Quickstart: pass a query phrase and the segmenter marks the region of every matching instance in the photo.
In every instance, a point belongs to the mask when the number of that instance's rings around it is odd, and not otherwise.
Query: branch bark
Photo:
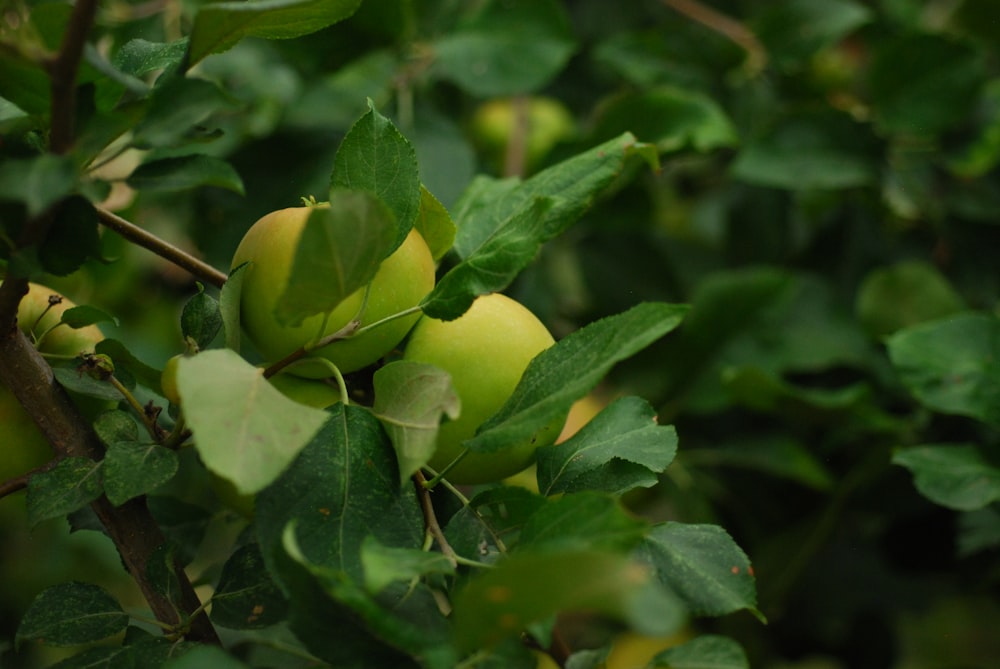
[[[744,49],[747,53],[747,65],[751,72],[759,72],[767,65],[768,55],[766,50],[757,37],[746,25],[696,0],[661,0],[664,5],[722,35]]]

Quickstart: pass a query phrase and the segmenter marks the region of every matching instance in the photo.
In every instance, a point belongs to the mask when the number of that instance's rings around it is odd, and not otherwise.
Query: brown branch
[[[75,138],[76,91],[76,76],[89,32],[96,16],[99,0],[77,0],[57,55],[49,64],[48,70],[50,78],[51,104],[50,151],[57,154],[63,154],[69,151]]]
[[[113,230],[132,243],[146,249],[186,270],[196,277],[208,283],[221,288],[227,280],[227,275],[208,264],[130,222],[103,208],[96,207],[99,220],[103,225]]]
[[[697,0],[660,0],[668,7],[720,34],[744,49],[747,53],[747,65],[751,72],[760,72],[766,65],[768,58],[766,50],[757,37],[745,24],[710,7],[703,4]]]
[[[443,554],[452,562],[453,566],[457,566],[458,561],[456,552],[447,540],[436,516],[430,496],[430,492],[426,486],[426,478],[419,470],[412,476],[415,485],[418,497],[428,531],[437,542]]]
[[[5,331],[0,339],[0,384],[5,385],[28,412],[58,455],[99,460],[103,457],[103,447],[90,426],[79,414],[61,386],[55,381],[52,369],[17,327]],[[136,498],[119,507],[114,506],[103,496],[92,504],[93,509],[118,549],[126,568],[138,585],[157,619],[170,625],[185,625],[172,602],[153,587],[146,574],[146,566],[154,550],[166,541],[146,507],[144,498]],[[177,575],[182,589],[179,602],[185,612],[195,612],[202,605],[184,572],[178,566]],[[218,643],[217,635],[206,618],[200,617],[191,622],[190,639]]]

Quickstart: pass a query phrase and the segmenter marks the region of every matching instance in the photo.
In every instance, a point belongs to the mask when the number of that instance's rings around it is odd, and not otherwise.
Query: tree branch
[[[768,59],[767,51],[752,31],[744,24],[696,0],[660,0],[668,7],[720,34],[744,49],[747,53],[747,65],[751,72],[759,72],[765,67]]]
[[[57,55],[49,64],[48,70],[50,78],[51,104],[50,151],[57,154],[63,154],[69,151],[75,139],[76,89],[76,77],[88,34],[96,16],[99,0],[77,0]]]
[[[134,244],[146,249],[186,270],[196,277],[206,282],[221,288],[228,278],[226,274],[130,222],[103,208],[96,207],[99,220],[103,225],[113,230]]]

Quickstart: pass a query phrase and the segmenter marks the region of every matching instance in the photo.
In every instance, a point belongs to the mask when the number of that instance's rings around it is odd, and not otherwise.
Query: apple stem
[[[110,384],[122,395],[132,410],[136,413],[150,435],[157,443],[162,443],[166,435],[164,430],[158,424],[156,420],[156,415],[149,412],[139,402],[127,387],[122,384],[113,373],[106,378]]]
[[[460,557],[447,540],[437,519],[427,482],[422,472],[418,471],[412,474],[427,530],[437,542],[442,553],[447,557],[454,567],[458,566]]]

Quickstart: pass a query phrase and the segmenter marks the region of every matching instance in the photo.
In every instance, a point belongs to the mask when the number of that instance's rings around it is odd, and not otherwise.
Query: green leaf
[[[128,40],[116,53],[112,61],[116,68],[127,74],[138,77],[154,71],[173,67],[181,62],[188,47],[188,38],[183,38],[167,43],[152,42],[139,38]]]
[[[190,68],[209,55],[226,51],[246,36],[251,36],[272,39],[287,39],[310,34],[349,17],[357,10],[361,0],[258,0],[254,2],[221,2],[204,5],[200,7],[191,30],[186,66]]]
[[[166,81],[155,88],[146,115],[134,129],[133,144],[140,148],[173,148],[183,144],[186,138],[215,113],[232,108],[234,103],[216,84],[203,79],[169,76]]]
[[[224,330],[225,347],[239,353],[241,345],[240,338],[241,333],[240,326],[240,297],[242,284],[249,263],[245,263],[231,270],[226,282],[220,290],[219,307]]]
[[[369,535],[362,541],[360,558],[364,573],[364,586],[372,594],[378,594],[395,582],[411,582],[430,574],[452,575],[455,571],[455,567],[447,556],[440,553],[410,548],[387,547],[378,542],[374,537]]]
[[[330,193],[330,207],[314,207],[301,233],[288,283],[276,307],[275,316],[279,323],[295,326],[311,315],[330,312],[347,297],[370,282],[383,259],[388,256],[397,240],[397,225],[391,211],[371,193],[333,188]]]
[[[494,97],[530,93],[541,89],[560,72],[576,49],[575,39],[569,19],[561,5],[553,0],[489,0],[484,3],[475,3],[461,23],[432,44],[436,71],[476,97]]]
[[[926,497],[937,504],[960,511],[973,511],[984,507],[1000,499],[1000,467],[988,460],[977,446],[970,444],[934,444],[897,450],[891,461],[908,469],[913,475],[916,488]]]
[[[398,227],[395,241],[390,251],[402,244],[413,225],[421,205],[421,189],[417,159],[414,149],[389,119],[377,112],[369,100],[369,109],[351,128],[342,141],[336,155],[331,181],[331,188],[370,192],[385,203],[393,214]],[[336,197],[331,193],[331,202]]]
[[[50,112],[51,103],[49,78],[46,71],[39,63],[31,62],[11,49],[0,49],[0,97],[10,101],[28,113],[41,116]]]
[[[668,522],[655,526],[637,552],[640,557],[655,567],[659,580],[682,597],[692,612],[698,615],[720,616],[745,608],[763,621],[763,617],[756,607],[756,592],[755,581],[749,559],[723,528],[713,525]]]
[[[169,541],[179,551],[182,564],[190,563],[203,541],[213,517],[213,513],[202,507],[184,502],[173,496],[150,495],[147,499],[147,505],[154,519]],[[185,455],[182,451],[180,458],[184,459]],[[190,461],[184,465],[190,466]],[[192,457],[194,453],[187,456]]]
[[[115,317],[98,308],[87,305],[80,305],[65,310],[60,317],[60,322],[71,328],[76,329],[103,322],[107,323],[111,323],[118,327],[119,323]]]
[[[453,246],[457,229],[448,211],[434,196],[427,188],[421,186],[421,191],[420,205],[413,225],[425,240],[435,261],[439,261]]]
[[[702,635],[680,645],[661,652],[654,657],[647,666],[652,667],[668,667],[672,669],[750,669],[748,658],[739,643],[727,637],[716,635]]]
[[[168,192],[186,190],[203,186],[212,186],[233,191],[242,195],[245,191],[242,180],[231,164],[224,160],[207,155],[198,154],[160,159],[141,164],[127,179],[126,183],[133,188],[147,192]]]
[[[101,441],[107,446],[116,442],[135,442],[139,440],[139,428],[131,413],[120,410],[109,410],[98,415],[93,424],[94,429]]]
[[[556,205],[553,199],[539,197],[527,203],[476,249],[443,276],[421,303],[421,307],[428,316],[444,320],[454,319],[466,312],[477,296],[500,291],[507,287],[537,254],[546,235],[544,226],[546,214]]]
[[[338,405],[330,408],[329,419],[292,465],[275,482],[257,496],[255,514],[262,553],[274,573],[275,550],[280,550],[282,532],[294,520],[300,548],[310,563],[345,572],[359,584],[364,580],[359,549],[365,536],[374,535],[385,547],[420,548],[423,540],[423,518],[412,486],[400,487],[398,471],[393,452],[379,423],[368,411],[358,407]]]
[[[595,492],[581,492],[549,500],[528,518],[519,536],[518,550],[529,550],[533,552],[587,550],[627,551],[639,544],[648,529],[648,523],[635,517],[623,507],[619,499],[608,495]]]
[[[987,74],[984,55],[972,45],[941,35],[910,33],[879,43],[867,78],[876,121],[884,132],[923,135],[933,135],[948,128],[968,115],[986,80]]]
[[[644,400],[637,397],[624,397],[606,407],[569,439],[562,443],[539,448],[536,452],[539,489],[545,495],[586,490],[602,490],[618,494],[637,487],[651,487],[658,482],[658,477],[673,460],[677,446],[677,434],[672,426],[657,425],[655,410]]]
[[[683,622],[683,611],[672,598],[659,587],[650,571],[623,555],[600,551],[560,551],[537,553],[526,551],[510,555],[493,569],[477,574],[454,598],[455,643],[465,652],[490,647],[504,640],[521,634],[528,626],[561,612],[579,612],[598,613],[623,620],[644,633],[669,634]]]
[[[856,302],[856,309],[859,319],[869,334],[879,337],[892,334],[901,329],[954,314],[965,309],[962,299],[944,276],[933,265],[920,261],[907,261],[877,268],[866,276],[859,290]]]
[[[172,479],[179,467],[177,452],[158,445],[129,442],[113,442],[107,450],[103,465],[104,488],[109,501],[116,506],[120,506],[130,499],[148,493]]]
[[[266,570],[264,559],[257,544],[248,544],[236,550],[225,563],[212,597],[211,619],[214,624],[231,629],[245,630],[260,629],[283,621],[287,615],[288,605],[283,595]]]
[[[289,525],[283,535],[282,544],[287,565],[282,570],[291,576],[293,613],[292,629],[314,654],[336,666],[377,666],[382,667],[413,666],[413,660],[397,657],[400,651],[412,657],[420,657],[420,666],[430,669],[451,669],[457,665],[454,648],[448,643],[448,623],[431,591],[420,584],[404,584],[375,597],[354,580],[341,571],[311,562],[299,547],[294,523]]]
[[[202,669],[208,667],[215,669],[249,669],[249,666],[218,646],[199,645],[178,656],[171,654],[162,662],[161,669]],[[136,667],[151,666],[137,662]]]
[[[599,195],[607,190],[624,169],[628,158],[641,149],[633,134],[626,133],[548,168],[521,183],[514,179],[494,180],[479,178],[473,182],[453,208],[458,231],[455,242],[455,248],[461,258],[469,257],[535,198],[551,198],[555,205],[546,211],[542,241],[551,239],[577,221]]]
[[[445,528],[445,536],[457,553],[466,559],[491,564],[501,557],[506,550],[506,545],[517,541],[521,530],[530,517],[546,504],[544,498],[523,488],[511,486],[498,486],[479,493],[451,517]]]
[[[773,372],[769,372],[752,365],[741,365],[723,369],[721,378],[722,384],[733,403],[761,412],[775,413],[797,422],[810,422],[824,424],[844,419],[853,412],[875,412],[870,405],[871,389],[867,384],[861,383],[838,388],[801,388],[785,381]]]
[[[946,319],[923,324],[897,332],[887,342],[889,356],[902,382],[921,404],[937,412],[968,416],[996,425],[1000,424],[1000,367],[996,355],[1000,347],[1000,319],[985,313],[966,312]]]
[[[145,574],[146,580],[153,589],[176,607],[181,607],[183,600],[182,589],[178,572],[180,564],[177,552],[178,548],[173,544],[166,542],[156,547],[151,553],[145,563]]]
[[[223,319],[219,302],[206,293],[202,284],[197,283],[198,292],[185,303],[181,315],[181,327],[183,338],[194,342],[200,350],[208,348],[223,326]]]
[[[700,152],[707,152],[717,148],[736,145],[738,138],[736,129],[723,110],[712,98],[700,93],[675,87],[663,86],[617,97],[601,107],[594,131],[596,137],[604,139],[629,131],[646,142],[652,143],[662,152],[679,150],[688,147]]]
[[[375,397],[372,412],[382,423],[394,447],[399,464],[400,481],[404,484],[417,471],[429,461],[435,450],[437,433],[443,415],[453,420],[460,415],[460,401],[453,387],[448,373],[432,365],[401,360],[386,365],[375,372],[373,378]]]
[[[499,451],[507,444],[523,442],[559,416],[567,413],[572,403],[590,391],[616,363],[631,356],[677,327],[688,309],[684,306],[659,303],[642,303],[625,312],[596,321],[567,336],[532,360],[511,397],[498,412],[484,423],[474,438],[464,443],[469,450],[487,452]]]
[[[197,646],[186,642],[179,642],[161,637],[152,637],[120,646],[111,646],[101,645],[89,648],[49,667],[53,669],[118,669],[124,667],[162,667],[170,658],[179,658],[185,656],[190,649]],[[138,628],[130,627],[126,631],[126,639]]]
[[[798,65],[820,50],[832,46],[855,30],[873,19],[873,12],[863,5],[851,0],[829,0],[819,3],[808,0],[784,0],[766,5],[753,22],[755,33],[763,43],[772,59],[783,67],[788,68]]]
[[[71,193],[76,184],[77,174],[72,158],[46,153],[36,157],[24,159],[6,158],[0,166],[0,200],[5,199],[26,203],[29,216],[37,216],[57,201]]]
[[[820,112],[790,114],[776,120],[767,131],[758,136],[749,138],[731,166],[732,177],[756,185],[794,190],[807,189],[841,189],[874,184],[879,176],[875,143],[868,128],[844,113],[825,110]]]
[[[17,631],[16,642],[18,646],[23,642],[36,640],[51,646],[69,646],[99,641],[124,631],[128,624],[128,618],[117,601],[106,591],[97,585],[70,581],[47,588],[38,595],[23,616]]]
[[[818,490],[832,490],[835,481],[831,473],[807,447],[791,436],[781,434],[740,436],[733,442],[715,443],[711,449],[686,450],[683,455],[683,463],[690,468],[713,466],[730,466],[758,471],[768,475],[787,479]]]
[[[241,494],[255,493],[276,479],[326,422],[327,414],[287,398],[264,379],[262,370],[251,365],[229,349],[207,351],[179,360],[177,375],[178,388],[188,425],[192,431],[198,453],[207,468],[233,483]]]
[[[27,491],[27,512],[29,525],[34,526],[45,520],[64,516],[85,506],[99,497],[103,491],[101,463],[82,457],[66,457],[50,470],[36,474],[29,479]]]
[[[57,276],[65,276],[77,270],[90,258],[99,258],[101,254],[97,214],[92,204],[85,198],[79,195],[74,195],[60,202],[55,208],[52,223],[39,249],[39,258],[46,271]]]
[[[95,348],[96,353],[110,356],[114,362],[116,373],[126,370],[135,380],[148,388],[156,389],[160,387],[161,371],[141,361],[118,340],[107,338],[98,343]],[[121,400],[120,396],[115,396],[110,399]]]

